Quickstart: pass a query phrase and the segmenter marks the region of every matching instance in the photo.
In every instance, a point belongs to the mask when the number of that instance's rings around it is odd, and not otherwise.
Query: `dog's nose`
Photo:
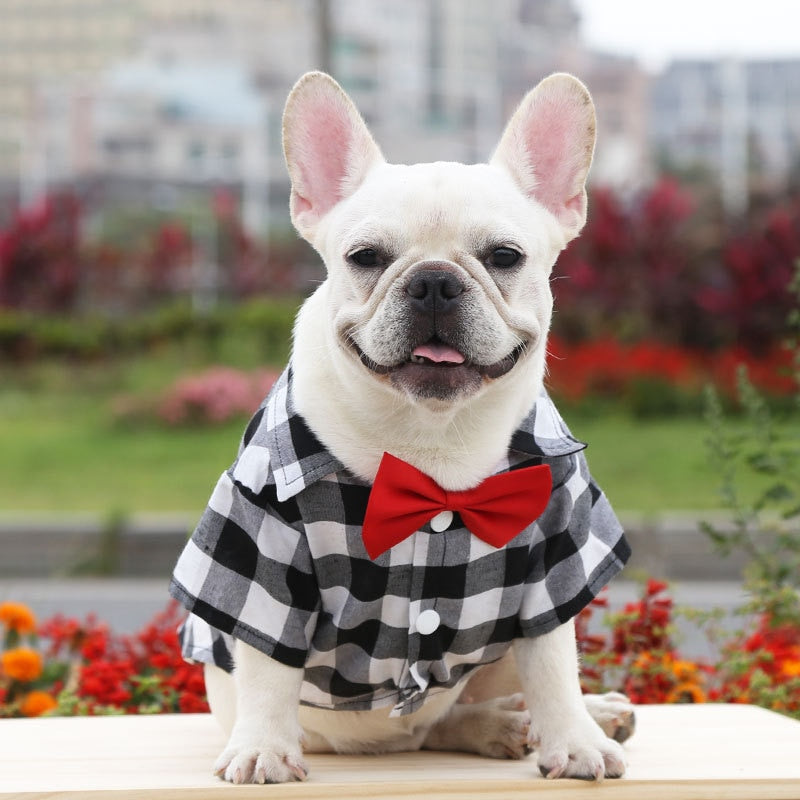
[[[421,270],[416,272],[406,287],[406,292],[411,299],[411,304],[419,310],[430,312],[434,311],[441,312],[449,311],[457,304],[465,288],[456,275],[449,271],[443,270]]]

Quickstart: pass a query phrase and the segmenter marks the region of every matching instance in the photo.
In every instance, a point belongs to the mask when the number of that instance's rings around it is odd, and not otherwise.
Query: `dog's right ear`
[[[292,221],[303,237],[311,239],[320,220],[339,202],[356,190],[372,167],[384,161],[383,157],[352,101],[336,81],[325,73],[309,72],[299,80],[288,97],[283,115],[283,144],[285,157],[292,185],[290,203]]]

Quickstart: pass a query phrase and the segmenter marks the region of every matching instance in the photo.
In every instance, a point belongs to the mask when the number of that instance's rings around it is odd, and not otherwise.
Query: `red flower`
[[[645,592],[647,597],[652,597],[665,591],[668,589],[668,583],[664,581],[660,581],[652,578],[649,578],[647,582]],[[671,606],[671,600],[670,602],[670,608]]]
[[[80,649],[81,655],[88,661],[95,661],[102,658],[107,654],[108,648],[108,631],[104,628],[100,628],[90,631],[86,634]]]
[[[210,709],[205,699],[189,691],[183,691],[179,697],[179,710],[183,713],[207,713]]]

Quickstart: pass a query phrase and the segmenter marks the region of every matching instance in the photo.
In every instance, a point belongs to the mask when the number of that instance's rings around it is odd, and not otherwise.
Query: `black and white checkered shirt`
[[[517,637],[542,635],[575,616],[622,567],[630,552],[612,508],[591,477],[582,451],[586,445],[574,439],[545,392],[514,435],[507,456],[496,468],[496,473],[543,463],[550,465],[554,490],[544,514],[504,547],[497,549],[470,534],[456,513],[445,532],[435,520],[373,561],[365,551],[360,533],[371,485],[353,476],[316,438],[293,407],[291,367],[285,371],[247,427],[235,464],[221,476],[206,510],[177,563],[169,591],[191,612],[180,633],[185,657],[231,669],[233,638],[239,639],[286,665],[305,668],[301,702],[318,707],[359,710],[393,705],[393,716],[417,711],[429,693],[451,687],[476,666],[499,659]]]

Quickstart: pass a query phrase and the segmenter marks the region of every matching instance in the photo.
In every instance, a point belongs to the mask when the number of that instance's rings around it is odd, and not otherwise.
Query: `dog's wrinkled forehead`
[[[414,259],[453,259],[464,252],[472,254],[484,252],[490,246],[515,246],[535,259],[539,254],[563,248],[563,233],[551,216],[543,212],[523,194],[510,176],[503,170],[488,164],[466,165],[450,162],[406,166],[384,163],[374,168],[356,191],[329,214],[325,234],[327,242],[347,251],[357,247],[381,247],[391,251],[392,256]]]

